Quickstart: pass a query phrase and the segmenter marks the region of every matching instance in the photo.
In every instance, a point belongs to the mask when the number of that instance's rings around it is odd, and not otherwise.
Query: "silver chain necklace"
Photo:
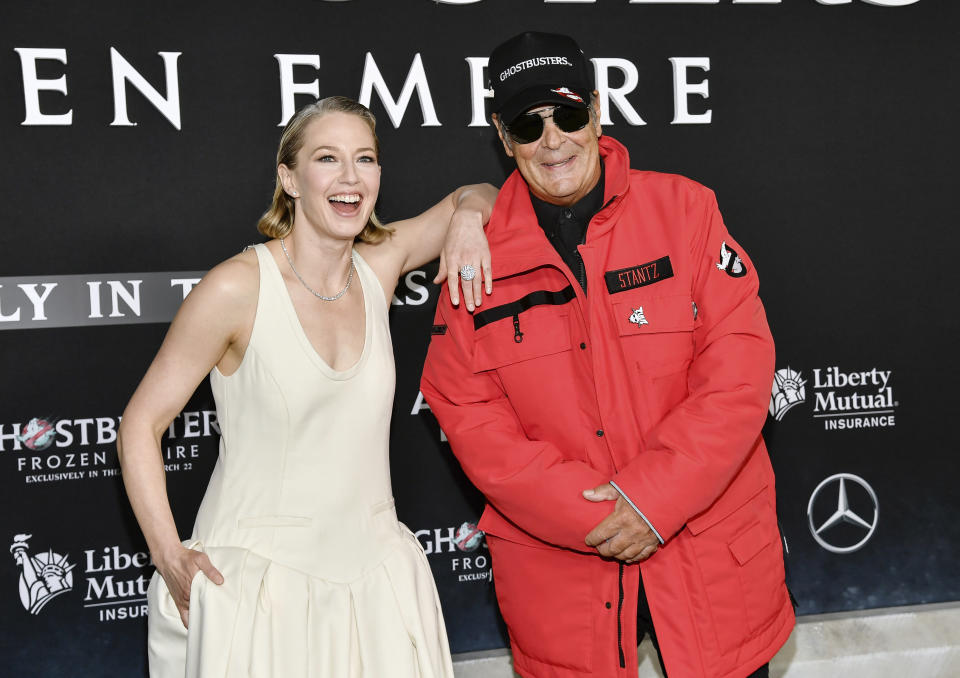
[[[331,297],[323,295],[310,287],[296,269],[284,243],[284,239],[280,238],[281,247],[292,270],[295,275],[305,288],[315,296],[320,299],[326,301],[335,301],[341,298],[348,290],[352,282],[354,270],[354,261],[351,253],[350,262],[350,267],[348,277],[344,288],[334,296]]]

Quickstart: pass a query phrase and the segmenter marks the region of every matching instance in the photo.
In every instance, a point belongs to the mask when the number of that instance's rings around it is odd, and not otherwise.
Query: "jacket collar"
[[[531,201],[528,186],[518,170],[514,170],[502,186],[486,231],[491,250],[494,254],[493,264],[494,278],[503,278],[537,266],[548,264],[559,265],[561,260],[539,226]],[[629,187],[629,154],[624,146],[609,136],[599,138],[599,150],[605,166],[605,184],[603,206],[590,223],[587,235],[587,242],[605,233],[612,225],[611,217],[618,212],[624,196]]]

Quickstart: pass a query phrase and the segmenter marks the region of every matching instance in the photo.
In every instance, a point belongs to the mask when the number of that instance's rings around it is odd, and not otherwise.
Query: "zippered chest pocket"
[[[540,290],[532,292],[517,300],[476,313],[474,317],[475,345],[472,368],[476,373],[500,368],[516,363],[567,351],[571,348],[568,305],[576,296],[571,285],[561,290],[555,291]]]
[[[498,370],[514,364],[554,355],[571,349],[569,322],[569,310],[552,307],[539,307],[511,315],[484,326],[475,333],[475,347],[472,367],[475,372]]]

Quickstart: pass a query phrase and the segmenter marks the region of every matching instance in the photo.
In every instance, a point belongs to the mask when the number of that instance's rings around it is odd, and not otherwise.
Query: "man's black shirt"
[[[591,219],[603,207],[604,187],[604,172],[601,164],[601,175],[595,187],[586,195],[573,205],[563,206],[552,204],[539,199],[531,193],[531,201],[539,224],[550,242],[578,280],[586,293],[586,278],[584,266],[577,246],[585,241],[587,227]]]

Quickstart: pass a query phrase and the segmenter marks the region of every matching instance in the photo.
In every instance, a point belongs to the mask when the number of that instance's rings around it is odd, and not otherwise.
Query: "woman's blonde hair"
[[[278,167],[282,164],[291,169],[296,167],[297,155],[304,143],[304,133],[308,124],[314,119],[330,113],[345,113],[357,116],[368,125],[374,140],[374,150],[379,161],[380,152],[379,143],[375,130],[376,118],[367,107],[352,99],[341,96],[331,96],[303,107],[289,120],[282,132],[276,160]],[[295,201],[284,190],[278,171],[273,199],[269,208],[262,216],[257,225],[258,231],[267,237],[278,238],[286,237],[292,230],[295,212]],[[376,243],[381,241],[393,232],[392,228],[381,223],[375,213],[371,212],[370,219],[355,239],[369,243]]]

